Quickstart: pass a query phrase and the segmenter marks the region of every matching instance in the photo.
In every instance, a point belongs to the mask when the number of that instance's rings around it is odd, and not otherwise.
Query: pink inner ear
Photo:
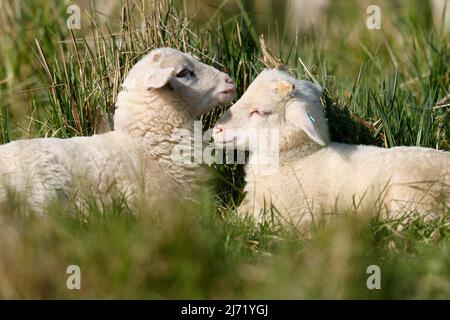
[[[285,80],[278,80],[275,85],[274,92],[278,93],[279,94],[287,94],[291,92],[295,89],[295,85]]]
[[[161,56],[161,53],[157,52],[153,54],[151,58],[153,62],[158,62]]]

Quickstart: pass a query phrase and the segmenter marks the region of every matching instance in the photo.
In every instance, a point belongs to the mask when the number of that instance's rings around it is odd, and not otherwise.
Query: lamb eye
[[[183,69],[183,70],[179,72],[176,76],[176,77],[181,78],[187,77],[189,75],[193,77],[194,75],[195,77],[195,73],[194,72],[187,69]]]
[[[271,114],[271,112],[257,110],[253,110],[252,112],[251,110],[250,116],[256,115],[263,116],[267,116]]]

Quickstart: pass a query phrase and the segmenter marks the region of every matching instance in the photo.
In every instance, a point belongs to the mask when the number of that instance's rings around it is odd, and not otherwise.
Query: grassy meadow
[[[369,1],[381,7],[381,30],[369,30],[366,26],[368,1],[332,1],[320,23],[294,28],[289,1],[202,0],[194,1],[23,1],[5,0],[0,2],[0,142],[38,137],[70,137],[111,131],[115,101],[124,75],[141,56],[155,47],[167,46],[190,52],[201,60],[230,74],[237,84],[239,97],[262,69],[284,62],[298,78],[319,82],[326,89],[323,98],[333,140],[348,143],[372,144],[387,147],[403,145],[428,147],[450,151],[450,33],[433,20],[429,3],[419,0],[391,1]],[[88,215],[69,216],[62,207],[54,206],[44,218],[31,215],[21,204],[14,201],[0,212],[0,298],[88,299],[97,298],[179,299],[245,298],[253,299],[450,299],[450,209],[442,206],[440,219],[428,221],[414,215],[408,219],[384,220],[377,216],[360,216],[352,212],[338,212],[330,224],[319,224],[307,234],[295,228],[256,224],[237,218],[234,210],[242,197],[243,166],[223,165],[210,168],[215,177],[214,193],[206,194],[200,203],[193,205],[169,205],[164,210],[144,206],[134,213],[121,201],[102,207],[93,205]],[[66,286],[68,265],[78,265],[81,270],[81,290],[69,290]],[[378,265],[381,271],[381,290],[369,290],[366,284],[369,265]],[[81,29],[69,29],[67,7],[74,4],[81,9]],[[211,127],[228,105],[214,110],[202,117],[205,129]]]

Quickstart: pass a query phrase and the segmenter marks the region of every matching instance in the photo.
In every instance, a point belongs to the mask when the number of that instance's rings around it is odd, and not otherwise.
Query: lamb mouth
[[[231,88],[222,91],[218,93],[219,98],[229,99],[234,98],[234,97],[236,94],[236,88]]]
[[[236,92],[236,88],[232,88],[219,92],[222,94],[228,95],[235,94]]]

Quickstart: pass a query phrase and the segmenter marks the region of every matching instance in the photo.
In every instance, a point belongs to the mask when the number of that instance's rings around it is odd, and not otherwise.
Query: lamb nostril
[[[226,77],[225,80],[225,82],[230,84],[234,84],[233,78],[232,80],[230,77]]]
[[[213,134],[218,134],[223,132],[223,128],[221,127],[215,127],[213,131]]]

